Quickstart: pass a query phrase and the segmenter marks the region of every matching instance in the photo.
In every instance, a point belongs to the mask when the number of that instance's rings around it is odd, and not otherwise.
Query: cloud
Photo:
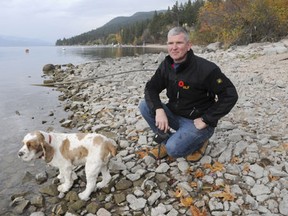
[[[168,0],[148,0],[144,1],[132,0],[63,0],[0,0],[0,6],[1,10],[0,17],[0,26],[2,35],[7,35],[34,38],[42,39],[47,41],[54,42],[58,39],[65,37],[68,38],[100,27],[114,18],[118,16],[130,16],[137,12],[144,11],[163,10],[173,6],[176,1]],[[181,3],[187,2],[188,0],[177,1]]]

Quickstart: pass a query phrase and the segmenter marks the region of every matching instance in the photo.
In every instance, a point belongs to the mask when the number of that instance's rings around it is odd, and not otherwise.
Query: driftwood
[[[129,73],[145,71],[154,71],[157,69],[140,69],[138,70],[133,70],[127,71],[111,74],[104,75],[100,76],[92,77],[83,79],[75,80],[64,82],[59,82],[39,84],[30,84],[33,86],[52,87],[55,87],[63,85],[77,83],[82,82],[86,82],[92,80],[99,79],[107,77],[116,75],[120,75]]]

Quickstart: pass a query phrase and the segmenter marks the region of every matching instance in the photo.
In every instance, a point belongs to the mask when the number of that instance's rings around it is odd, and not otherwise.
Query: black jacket
[[[211,126],[216,127],[219,119],[228,113],[236,103],[238,98],[238,95],[234,85],[232,83],[221,71],[217,65],[207,60],[197,56],[195,56],[192,50],[188,51],[186,60],[176,68],[171,57],[167,56],[156,71],[152,77],[147,83],[145,89],[145,99],[151,109],[155,110],[162,107],[162,105],[159,94],[166,88],[166,94],[169,99],[167,105],[170,110],[177,115],[192,119],[202,117],[205,123]]]

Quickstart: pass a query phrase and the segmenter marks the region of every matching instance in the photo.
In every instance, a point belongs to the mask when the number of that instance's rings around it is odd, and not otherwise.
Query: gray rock
[[[19,197],[15,199],[14,199],[10,205],[13,207],[13,212],[14,212],[21,215],[22,214],[23,214],[26,209],[27,209],[29,204],[30,204],[29,200],[27,200],[23,197]]]
[[[279,205],[279,209],[280,213],[284,215],[288,215],[288,195],[286,194],[280,202]]]
[[[248,143],[243,141],[238,141],[240,142],[237,142],[235,147],[234,150],[234,155],[238,156],[248,147]]]
[[[40,173],[39,173],[35,176],[36,180],[39,184],[43,184],[42,183],[47,181],[48,177],[47,173],[45,171]]]
[[[148,200],[148,204],[150,205],[153,205],[161,196],[161,192],[159,190],[155,190],[157,191],[153,193],[149,196]]]
[[[100,208],[97,212],[97,214],[95,215],[100,216],[111,216],[112,214],[110,212],[103,208]]]
[[[167,54],[166,54],[163,52],[159,53],[159,54],[155,60],[154,62],[157,63],[161,63],[165,58]]]
[[[31,216],[45,216],[45,213],[43,212],[34,212],[29,215]]]
[[[44,207],[44,197],[41,195],[36,195],[32,197],[30,203],[31,201],[31,205],[33,205],[37,207]]]
[[[41,187],[39,190],[42,194],[45,194],[51,196],[57,196],[59,193],[57,189],[57,185],[51,184],[53,185],[49,185]]]
[[[265,194],[270,194],[271,192],[269,188],[267,186],[263,185],[256,184],[251,188],[251,192],[253,196],[257,196]]]
[[[269,172],[270,172],[272,176],[279,177],[288,177],[288,173],[280,170],[275,167],[271,167],[269,170]]]
[[[215,52],[221,48],[221,43],[219,42],[214,42],[216,43],[212,43],[207,46],[206,49],[208,52]]]
[[[245,199],[245,203],[249,205],[250,209],[253,210],[258,209],[259,206],[257,201],[251,196],[250,195],[246,195]]]
[[[161,203],[159,205],[154,208],[151,209],[151,216],[166,215],[167,211],[168,211],[166,206]],[[173,212],[170,211],[167,215],[173,215]]]
[[[44,71],[42,72],[49,72],[55,69],[55,66],[52,64],[46,64],[47,65],[44,65],[42,70]]]
[[[117,190],[124,190],[130,188],[132,186],[132,182],[126,179],[122,179],[118,182],[117,182],[115,186]]]
[[[132,194],[128,194],[126,197],[126,199],[129,204],[130,208],[132,208],[134,210],[140,210],[144,208],[146,204],[147,200],[146,200],[142,198],[137,198],[133,195]]]
[[[127,179],[128,179],[133,182],[134,181],[138,180],[139,178],[140,180],[141,175],[136,173],[134,175],[133,173],[131,174],[126,175]]]
[[[170,168],[170,166],[166,163],[162,163],[156,168],[155,172],[158,173],[166,173]]]
[[[232,155],[232,145],[230,145],[225,149],[226,150],[222,152],[218,159],[219,162],[222,163],[228,162],[231,161]]]
[[[215,211],[223,211],[224,209],[223,203],[219,202],[216,198],[212,197],[209,201],[209,208],[212,212]]]
[[[182,172],[187,172],[190,166],[189,165],[187,161],[183,160],[179,162],[178,165],[178,169]]]
[[[250,170],[252,173],[253,174],[249,173],[250,175],[257,179],[258,179],[263,177],[264,169],[260,166],[257,164],[252,164],[254,165],[250,165]]]
[[[274,43],[273,45],[264,47],[263,52],[265,53],[263,54],[269,55],[278,54],[287,53],[288,51],[287,47],[284,47],[286,46],[282,43]]]
[[[147,143],[147,137],[142,135],[140,135],[138,141],[139,144],[142,145],[146,145]]]
[[[24,183],[32,181],[34,178],[34,176],[29,172],[25,172],[25,174],[22,180],[22,183]]]

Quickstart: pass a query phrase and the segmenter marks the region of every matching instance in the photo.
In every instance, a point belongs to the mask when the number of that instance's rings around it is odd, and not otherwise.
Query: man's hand
[[[194,124],[196,128],[200,130],[206,128],[207,126],[207,124],[201,119],[203,118],[198,118],[194,119]]]
[[[156,123],[156,127],[165,132],[166,133],[168,131],[169,127],[168,119],[166,114],[163,108],[158,108],[160,109],[156,109],[156,115],[155,119]]]

